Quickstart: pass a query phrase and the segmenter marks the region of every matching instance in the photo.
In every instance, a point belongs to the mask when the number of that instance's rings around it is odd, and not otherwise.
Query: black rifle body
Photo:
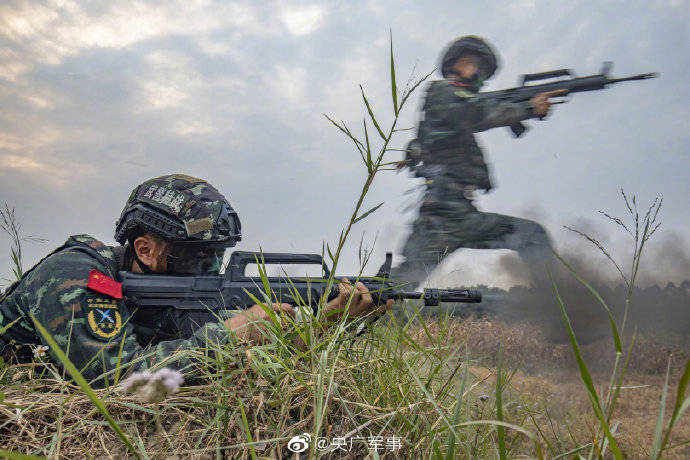
[[[322,297],[331,300],[338,295],[341,276],[335,277],[331,288],[327,293],[327,280],[331,273],[319,254],[268,253],[236,251],[232,255],[225,274],[212,276],[181,276],[137,274],[123,271],[119,273],[119,280],[122,284],[124,300],[134,312],[130,321],[137,327],[158,338],[154,341],[188,337],[202,324],[228,315],[230,311],[247,308],[257,303],[255,299],[265,303],[267,294],[271,296],[271,302],[308,305],[312,307],[313,315]],[[441,302],[474,303],[481,302],[481,292],[467,289],[425,289],[421,292],[400,289],[400,284],[388,279],[392,263],[392,255],[388,253],[385,262],[375,277],[359,277],[360,281],[369,289],[377,304],[390,300],[416,299],[424,301],[425,306],[437,305]],[[248,264],[314,264],[322,266],[323,278],[283,277],[267,277],[271,292],[267,293],[262,278],[246,276],[245,271]],[[357,280],[357,276],[345,276],[351,281]]]
[[[625,81],[642,80],[656,77],[659,74],[653,73],[641,74],[623,78],[609,78],[608,74],[612,67],[612,63],[605,61],[600,74],[582,77],[575,77],[573,71],[568,69],[561,69],[525,75],[521,76],[521,86],[502,90],[478,93],[477,97],[481,99],[491,99],[515,103],[527,101],[541,93],[559,90],[566,90],[568,94],[605,89],[609,85]],[[520,137],[528,128],[522,123],[519,122],[509,126],[515,137]],[[527,82],[560,78],[546,83],[527,85]],[[555,103],[567,102],[563,100]]]

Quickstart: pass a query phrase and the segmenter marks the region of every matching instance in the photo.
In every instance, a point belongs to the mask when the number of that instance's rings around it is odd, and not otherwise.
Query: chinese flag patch
[[[117,299],[122,299],[122,284],[105,275],[94,269],[90,273],[87,288],[88,288],[100,293],[105,294]]]

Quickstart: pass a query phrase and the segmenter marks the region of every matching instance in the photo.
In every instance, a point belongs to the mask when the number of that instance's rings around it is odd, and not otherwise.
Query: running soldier
[[[493,76],[498,66],[497,57],[491,46],[484,40],[475,36],[464,36],[452,42],[441,56],[441,72],[445,79],[432,82],[428,88],[416,137],[407,147],[405,160],[398,167],[408,167],[418,176],[426,179],[426,191],[411,232],[401,251],[406,260],[391,273],[394,279],[414,283],[421,283],[445,257],[460,248],[515,250],[527,264],[535,281],[543,278],[545,259],[550,256],[550,240],[544,228],[536,222],[520,218],[479,211],[473,203],[477,189],[488,193],[493,187],[487,164],[473,133],[509,125],[531,118],[543,118],[548,114],[551,105],[550,98],[562,95],[563,91],[542,93],[527,101],[518,104],[477,98],[477,94],[485,81]]]

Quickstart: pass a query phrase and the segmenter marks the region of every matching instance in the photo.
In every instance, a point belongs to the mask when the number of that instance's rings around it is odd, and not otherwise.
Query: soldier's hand
[[[395,301],[389,299],[384,305],[374,305],[373,298],[368,289],[363,283],[359,282],[354,287],[347,278],[343,278],[339,286],[339,295],[334,299],[327,303],[326,308],[326,317],[330,320],[336,320],[342,317],[347,309],[347,317],[365,316],[370,313],[375,312],[382,314],[389,311]],[[348,309],[347,302],[354,289],[355,293]]]
[[[532,105],[532,109],[534,114],[540,117],[545,117],[548,113],[553,102],[548,99],[567,94],[568,90],[562,89],[538,94],[529,100]]]
[[[224,321],[226,327],[234,331],[238,339],[256,343],[264,343],[265,335],[262,331],[266,325],[263,321],[270,321],[270,316],[261,305],[257,304],[248,309],[242,311],[230,318]],[[281,311],[293,317],[294,318],[295,313],[294,309],[290,304],[284,303],[273,303],[272,308],[276,313],[279,319]],[[282,326],[286,327],[286,321],[282,320]]]

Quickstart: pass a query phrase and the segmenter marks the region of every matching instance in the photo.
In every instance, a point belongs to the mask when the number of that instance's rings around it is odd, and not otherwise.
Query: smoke
[[[631,295],[626,318],[627,288],[621,274],[606,255],[584,238],[566,238],[557,251],[563,260],[600,295],[620,328],[626,316],[625,335],[629,339],[633,332],[662,344],[690,349],[690,335],[686,332],[690,321],[690,247],[679,235],[658,233],[650,240],[643,253],[638,277]],[[526,323],[543,327],[552,343],[560,343],[569,340],[554,289],[545,271],[536,281],[529,274],[528,266],[513,251],[502,251],[492,259],[490,268],[485,267],[480,270],[493,275],[478,283],[467,283],[468,279],[457,274],[468,272],[452,267],[442,267],[429,278],[427,285],[439,287],[457,287],[475,284],[484,294],[482,310],[508,323]],[[590,290],[556,257],[544,261],[548,266],[556,288],[563,302],[578,340],[582,343],[591,343],[611,336],[611,327],[606,310]],[[578,228],[590,235],[597,235],[597,239],[618,264],[624,276],[630,279],[632,247],[627,240],[608,237],[599,239],[598,235],[607,235],[588,222],[578,222]],[[447,261],[452,264],[466,255],[466,250],[462,250]],[[492,280],[498,280],[503,284],[498,286]]]

